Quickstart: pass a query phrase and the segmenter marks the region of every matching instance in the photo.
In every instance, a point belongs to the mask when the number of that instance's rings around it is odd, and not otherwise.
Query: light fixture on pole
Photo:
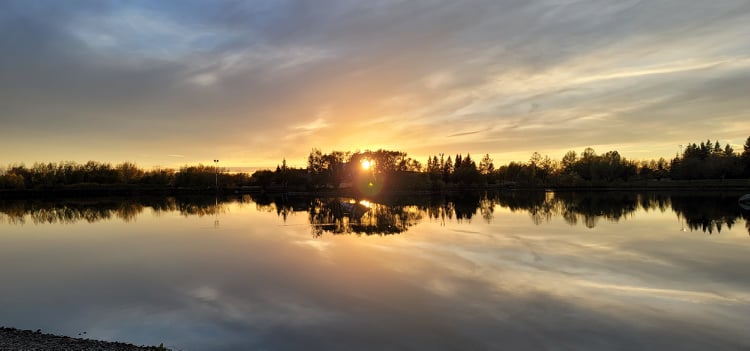
[[[219,160],[218,159],[214,159],[215,167],[215,184],[217,191],[218,189],[218,164]]]

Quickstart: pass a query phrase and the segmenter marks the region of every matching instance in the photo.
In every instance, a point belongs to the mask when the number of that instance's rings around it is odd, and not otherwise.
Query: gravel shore
[[[53,351],[62,350],[69,351],[140,351],[146,350],[157,351],[169,350],[163,347],[145,346],[138,346],[130,344],[118,342],[110,342],[87,339],[74,338],[41,333],[40,331],[22,330],[11,328],[0,327],[0,351]]]

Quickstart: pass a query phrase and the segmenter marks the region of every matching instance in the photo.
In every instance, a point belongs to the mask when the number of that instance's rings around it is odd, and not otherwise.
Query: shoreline
[[[76,338],[65,336],[43,333],[39,330],[34,331],[5,327],[0,327],[0,351],[11,350],[55,350],[78,351],[163,351],[170,350],[162,346],[138,346],[130,343],[106,341],[83,338]]]
[[[134,185],[118,185],[84,184],[84,185],[29,189],[0,189],[0,199],[18,199],[113,196],[118,197],[159,196],[204,196],[217,195],[221,196],[242,195],[305,196],[331,197],[342,196],[362,196],[353,188],[336,189],[306,189],[302,187],[289,187],[273,186],[264,188],[256,186],[233,187],[229,188],[181,187],[146,187]],[[640,192],[663,191],[685,192],[702,191],[750,191],[750,179],[740,179],[738,180],[686,180],[638,181],[579,186],[504,184],[474,185],[452,185],[437,189],[391,189],[380,193],[375,197],[390,196],[436,196],[487,191],[500,192],[529,191],[580,192],[606,192],[629,191]]]

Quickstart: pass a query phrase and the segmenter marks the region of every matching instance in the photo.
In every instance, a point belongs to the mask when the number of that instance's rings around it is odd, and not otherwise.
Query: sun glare
[[[362,160],[361,163],[362,168],[365,170],[369,170],[374,164],[374,162],[369,160]]]

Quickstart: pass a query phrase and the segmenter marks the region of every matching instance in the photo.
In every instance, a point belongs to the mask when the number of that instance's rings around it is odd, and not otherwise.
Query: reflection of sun
[[[362,160],[361,163],[362,168],[365,170],[369,170],[374,164],[375,163],[369,160]]]

